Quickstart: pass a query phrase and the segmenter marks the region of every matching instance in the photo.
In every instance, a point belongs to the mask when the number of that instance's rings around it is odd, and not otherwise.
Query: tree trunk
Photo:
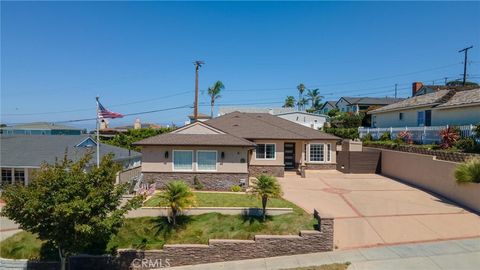
[[[62,252],[61,248],[58,248],[59,255],[60,259],[61,267],[60,269],[62,270],[66,270],[66,258],[64,252]]]
[[[172,222],[173,226],[176,226],[176,221],[177,211],[174,207],[172,210]]]
[[[266,221],[266,208],[268,197],[266,196],[262,196],[262,206],[263,212],[262,210],[263,217],[263,221]]]
[[[214,104],[215,103],[211,102],[211,118],[213,118],[213,116]]]

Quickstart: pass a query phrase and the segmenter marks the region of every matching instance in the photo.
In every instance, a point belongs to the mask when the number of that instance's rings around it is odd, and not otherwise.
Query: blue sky
[[[295,87],[300,82],[311,88],[319,88],[326,100],[334,100],[341,96],[393,96],[394,83],[398,84],[399,96],[409,96],[412,81],[442,84],[444,77],[459,78],[463,70],[463,56],[456,51],[473,44],[469,54],[469,73],[473,81],[480,81],[480,22],[477,18],[480,11],[480,2],[299,2],[176,2],[1,2],[1,121],[5,123],[20,123],[32,121],[60,121],[95,117],[95,96],[100,94],[102,103],[113,111],[129,113],[163,109],[192,104],[194,93],[194,68],[192,61],[199,59],[207,62],[200,72],[200,89],[205,89],[217,80],[223,81],[226,87],[218,104],[251,104],[250,106],[280,106],[286,95],[298,96]],[[137,116],[145,122],[168,123],[183,123],[191,109],[179,109]],[[131,124],[137,115],[111,121],[111,125]],[[73,124],[90,128],[94,126],[94,120]],[[199,101],[207,103],[209,98],[203,90]],[[208,114],[209,106],[202,106],[200,110]]]

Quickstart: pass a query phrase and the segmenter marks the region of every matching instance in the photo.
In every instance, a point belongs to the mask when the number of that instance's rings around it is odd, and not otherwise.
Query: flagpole
[[[97,168],[99,167],[100,163],[100,146],[99,131],[100,127],[99,114],[99,96],[97,96],[96,99],[96,110],[97,114],[96,119],[96,142],[97,140],[96,149],[96,160]]]

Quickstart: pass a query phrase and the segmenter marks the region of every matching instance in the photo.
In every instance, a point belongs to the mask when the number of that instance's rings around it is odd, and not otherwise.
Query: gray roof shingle
[[[135,143],[133,144],[138,146],[147,145],[175,145],[194,146],[192,145],[201,146],[248,146],[255,146],[255,144],[247,140],[240,138],[234,136],[229,134],[192,134],[170,133],[163,134],[148,138]]]
[[[74,127],[59,124],[55,124],[46,122],[34,122],[32,123],[22,124],[11,126],[4,127],[1,129],[29,129],[48,130],[82,130],[82,129]]]
[[[423,95],[417,96],[412,97],[399,102],[388,105],[369,112],[369,114],[374,113],[378,113],[396,110],[412,107],[432,106],[440,103],[443,97],[444,97],[451,91],[447,90],[440,90],[435,92]]]
[[[460,91],[455,93],[455,95],[448,100],[448,101],[437,106],[439,108],[443,108],[448,107],[465,105],[470,104],[480,104],[480,88],[477,89]]]
[[[63,135],[0,135],[0,166],[5,167],[39,167],[43,162],[54,163],[56,159],[63,159],[66,150],[69,158],[75,161],[82,157],[87,151],[92,150],[94,154],[97,147],[74,147],[78,144],[90,136],[86,135],[71,135],[67,136]],[[100,148],[100,157],[110,153],[115,154],[114,159],[118,161],[142,157],[139,152],[101,143]],[[92,160],[92,164],[96,161]]]
[[[398,102],[404,100],[403,98],[381,97],[383,98],[375,97],[341,97],[344,99],[349,103],[351,104],[368,105],[387,105]]]

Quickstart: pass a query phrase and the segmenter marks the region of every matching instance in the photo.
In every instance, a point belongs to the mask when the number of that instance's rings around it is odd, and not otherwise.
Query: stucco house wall
[[[323,127],[324,123],[327,121],[327,117],[323,115],[315,115],[307,113],[302,113],[299,112],[295,113],[289,113],[277,115],[279,117],[308,127],[317,129]]]

